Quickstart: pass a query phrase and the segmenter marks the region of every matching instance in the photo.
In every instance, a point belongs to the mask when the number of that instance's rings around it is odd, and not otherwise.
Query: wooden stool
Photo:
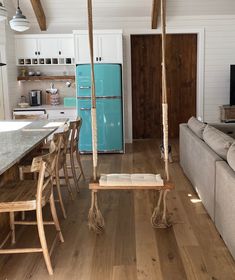
[[[82,175],[83,179],[85,179],[85,178],[81,162],[79,150],[78,146],[79,144],[79,135],[80,129],[82,125],[82,119],[79,119],[75,121],[71,121],[69,125],[70,133],[70,140],[68,148],[69,155],[70,161],[71,166],[68,166],[66,167],[71,168],[73,176],[74,182],[78,192],[79,192],[79,186],[78,182]],[[80,169],[80,173],[78,177],[77,178],[76,171],[77,168]],[[75,165],[74,154],[75,152],[76,162],[77,160],[77,165]]]
[[[65,179],[66,184],[67,188],[72,200],[74,200],[74,198],[72,190],[70,183],[69,178],[67,167],[66,158],[67,151],[69,138],[70,132],[68,129],[67,131],[56,133],[54,134],[53,141],[60,143],[60,148],[58,154],[58,156],[56,160],[55,177],[56,184],[59,196],[59,202],[60,202],[64,217],[66,218],[66,214],[61,194],[60,183],[60,179]],[[64,176],[65,177],[60,176],[59,174],[60,170],[63,170]]]
[[[54,181],[57,188],[58,198],[64,218],[66,218],[67,217],[61,192],[60,178],[64,178],[66,182],[66,185],[72,199],[73,200],[74,199],[71,186],[69,180],[68,172],[67,167],[66,160],[66,156],[68,144],[69,134],[69,130],[61,132],[55,133],[54,132],[53,139],[53,143],[55,144],[57,152],[55,168]],[[27,165],[25,161],[25,164],[20,166],[19,168],[20,172],[20,179],[24,181],[24,174],[26,173],[30,173],[30,165]],[[41,153],[44,154],[49,152],[50,150],[49,146],[50,148],[51,140],[50,142],[43,146],[42,147]],[[60,177],[59,174],[60,170],[63,170],[64,173],[64,177]],[[37,178],[35,172],[34,174],[34,179]],[[24,215],[22,217],[24,220]]]
[[[6,185],[0,189],[0,213],[4,213],[8,212],[10,215],[10,228],[12,229],[0,246],[0,254],[32,253],[38,252],[42,252],[49,274],[52,275],[53,271],[51,264],[50,256],[49,252],[53,249],[56,243],[57,237],[59,237],[60,241],[64,242],[59,223],[56,211],[52,187],[53,176],[57,155],[57,151],[54,151],[46,155],[34,158],[30,171],[39,173],[38,180],[26,180],[20,181]],[[15,244],[15,225],[37,225],[40,242],[41,246],[37,248],[3,249],[3,248],[10,236],[11,238],[11,243]],[[48,248],[44,230],[44,225],[54,225],[56,229],[57,233],[50,251]],[[14,216],[15,212],[31,211],[36,210],[36,221],[16,221]],[[42,209],[46,204],[49,201],[53,221],[43,221]]]

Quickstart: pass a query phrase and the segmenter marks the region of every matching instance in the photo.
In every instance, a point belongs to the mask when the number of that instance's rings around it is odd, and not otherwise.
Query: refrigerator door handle
[[[77,99],[91,99],[91,96],[78,96]]]
[[[81,86],[78,88],[83,89],[91,89],[91,86]]]
[[[121,96],[96,96],[96,99],[121,99]]]
[[[80,108],[81,111],[91,111],[91,108]]]

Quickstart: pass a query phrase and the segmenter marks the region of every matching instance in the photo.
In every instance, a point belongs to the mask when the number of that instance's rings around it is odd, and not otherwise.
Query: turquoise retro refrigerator
[[[95,64],[95,76],[96,94],[97,116],[97,126],[98,148],[98,152],[103,152],[116,153],[123,152],[123,117],[122,94],[122,80],[121,65],[117,64]],[[91,120],[91,92],[90,65],[77,65],[76,69],[77,87],[77,112],[83,121],[80,133],[79,150],[84,153],[92,151]]]

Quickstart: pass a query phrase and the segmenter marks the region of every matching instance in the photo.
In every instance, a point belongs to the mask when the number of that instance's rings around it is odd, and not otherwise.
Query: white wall
[[[17,74],[17,70],[15,64],[15,52],[14,33],[9,26],[8,21],[3,21],[5,22],[0,22],[0,45],[5,48],[5,53],[4,58],[7,65],[2,68],[4,79],[4,96],[5,118],[11,118],[12,110],[16,105],[18,101],[18,95]],[[5,5],[7,9],[9,18],[12,16],[15,10],[11,1],[5,1]]]

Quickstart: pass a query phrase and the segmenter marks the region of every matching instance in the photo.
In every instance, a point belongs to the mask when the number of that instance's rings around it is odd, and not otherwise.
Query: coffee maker
[[[42,105],[42,90],[31,90],[29,93],[29,102],[31,106],[38,106]]]

